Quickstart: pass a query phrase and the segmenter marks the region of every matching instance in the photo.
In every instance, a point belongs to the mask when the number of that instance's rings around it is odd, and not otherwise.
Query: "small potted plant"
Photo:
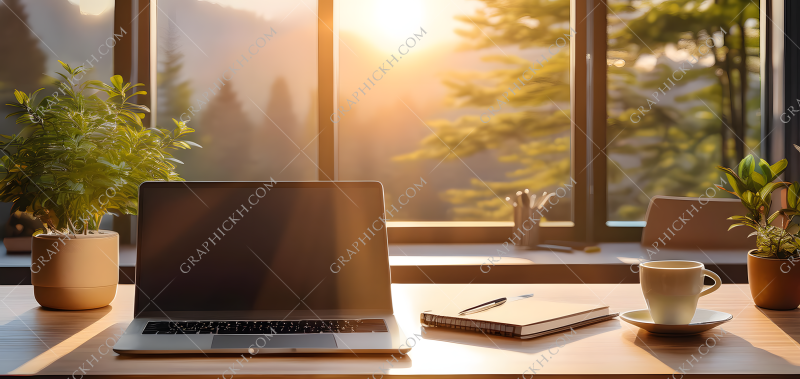
[[[775,180],[786,168],[788,164],[786,158],[770,166],[763,158],[757,162],[753,155],[749,155],[740,162],[737,171],[719,166],[725,173],[732,191],[718,187],[738,197],[749,212],[747,215],[729,217],[735,222],[729,229],[740,226],[749,226],[755,230],[750,236],[756,236],[756,249],[748,251],[747,264],[749,286],[756,305],[763,308],[778,310],[796,309],[800,303],[800,267],[794,268],[800,257],[800,225],[793,222],[793,218],[800,213],[799,199],[800,183],[789,183]],[[780,198],[780,209],[771,214],[773,192],[782,189],[778,194]]]
[[[138,185],[146,181],[171,181],[182,180],[175,171],[175,163],[182,163],[171,156],[170,150],[200,147],[192,142],[179,139],[194,130],[175,120],[176,128],[172,131],[144,127],[141,120],[149,108],[129,102],[131,97],[146,93],[135,89],[144,84],[123,83],[121,75],[112,76],[109,84],[98,81],[78,82],[86,74],[83,67],[72,68],[60,61],[66,73],[57,73],[63,79],[56,82],[59,91],[35,103],[36,91],[31,94],[15,91],[17,104],[7,104],[20,109],[8,116],[17,116],[17,124],[25,125],[19,134],[0,136],[0,201],[14,203],[11,212],[24,212],[40,220],[45,229],[35,232],[32,244],[32,281],[36,300],[44,307],[69,310],[89,309],[107,306],[115,296],[118,280],[118,233],[99,229],[101,218],[106,214],[137,214]]]

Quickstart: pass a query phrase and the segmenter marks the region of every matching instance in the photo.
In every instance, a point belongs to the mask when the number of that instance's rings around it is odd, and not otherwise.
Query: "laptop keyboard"
[[[300,320],[278,321],[154,321],[149,321],[141,334],[264,334],[268,335],[277,334],[307,334],[330,333],[359,333],[388,332],[383,319],[352,319],[350,320]]]

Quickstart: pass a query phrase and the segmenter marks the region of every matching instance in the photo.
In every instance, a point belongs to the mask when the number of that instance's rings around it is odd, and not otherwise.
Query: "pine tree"
[[[158,113],[157,124],[161,127],[173,127],[172,118],[179,119],[183,113],[187,113],[183,120],[191,119],[191,114],[187,111],[191,103],[192,90],[189,80],[180,81],[181,72],[183,68],[183,55],[179,41],[180,37],[174,22],[169,22],[163,44],[163,49],[161,53],[161,68],[157,74],[158,86]]]
[[[193,125],[198,131],[203,149],[198,150],[200,165],[191,165],[195,168],[191,174],[185,175],[191,180],[247,180],[251,178],[249,169],[253,163],[250,152],[253,130],[251,123],[237,98],[233,83],[229,81],[211,98],[206,108],[201,114],[197,123]]]
[[[10,55],[0,61],[0,92],[6,96],[9,92],[13,95],[13,89],[24,90],[28,87],[37,85],[42,82],[47,57],[39,48],[39,41],[25,25],[28,21],[26,12],[20,0],[4,0],[4,6],[0,6],[0,35],[4,36],[0,40],[0,50]]]
[[[300,151],[308,142],[304,140],[302,130],[298,130],[299,124],[293,110],[293,103],[287,80],[282,76],[278,76],[271,86],[267,104],[263,109],[266,114],[256,134],[257,138],[250,142],[254,145],[253,152],[257,170],[257,178],[268,178],[270,173],[278,173],[292,161],[291,165],[282,173],[282,177],[293,176],[292,172],[297,168],[293,166],[309,161]]]
[[[309,104],[308,111],[305,116],[305,120],[297,134],[301,137],[296,141],[301,148],[308,146],[304,152],[313,160],[318,161],[319,132],[318,125],[318,94],[316,90],[309,93]],[[305,159],[292,170],[289,177],[293,180],[318,180],[318,168],[304,156],[302,156],[297,159]],[[296,160],[292,165],[298,163]]]
[[[4,52],[4,59],[0,59],[0,104],[10,103],[13,98],[13,91],[16,89],[27,92],[43,87],[45,67],[47,57],[39,47],[39,41],[26,26],[28,22],[28,16],[20,0],[3,0],[4,5],[0,5],[0,51]],[[5,119],[5,115],[11,113],[11,108],[3,106],[3,110],[0,114],[0,125],[14,126],[13,119]],[[4,133],[10,133],[7,129]]]

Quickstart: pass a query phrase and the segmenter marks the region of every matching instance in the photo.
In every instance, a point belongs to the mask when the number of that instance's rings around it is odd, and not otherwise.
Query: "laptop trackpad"
[[[331,334],[309,334],[305,335],[274,335],[270,337],[262,335],[214,335],[211,349],[222,349],[231,348],[246,349],[252,346],[259,348],[329,348],[333,349],[337,348],[335,337]]]

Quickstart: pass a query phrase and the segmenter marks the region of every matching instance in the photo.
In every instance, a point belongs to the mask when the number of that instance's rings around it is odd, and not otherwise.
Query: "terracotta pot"
[[[32,241],[33,237],[26,236],[24,237],[5,237],[3,240],[3,244],[5,247],[7,252],[13,253],[22,252],[31,252]]]
[[[748,278],[750,288],[755,304],[762,308],[777,310],[792,310],[797,308],[800,303],[800,260],[760,258],[751,254],[757,250],[751,250],[748,254],[747,260]]]
[[[33,238],[32,247],[32,280],[35,298],[39,304],[45,307],[64,310],[79,310],[103,307],[111,303],[115,296],[119,277],[118,259],[119,255],[119,234],[112,231],[102,231],[98,234],[78,235],[39,235]]]

